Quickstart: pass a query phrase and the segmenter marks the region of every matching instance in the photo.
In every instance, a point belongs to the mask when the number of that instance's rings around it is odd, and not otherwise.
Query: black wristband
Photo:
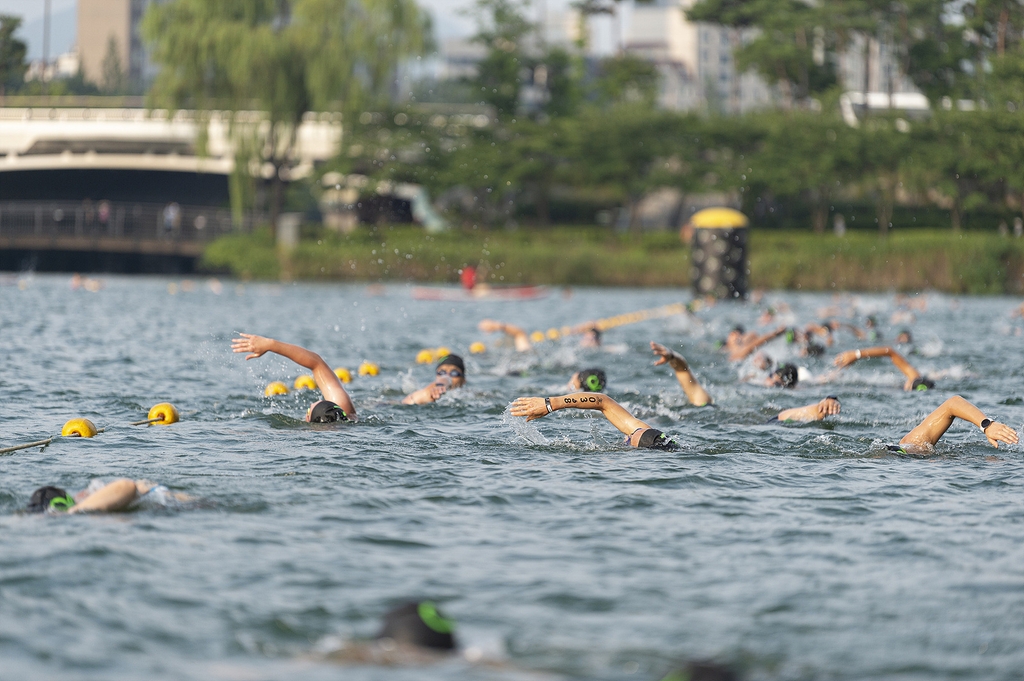
[[[834,400],[838,402],[840,401],[838,397],[830,395],[825,398],[828,399]]]
[[[551,402],[549,397],[545,397],[544,400],[547,411],[548,414],[552,413],[553,409]]]
[[[994,422],[991,420],[986,418],[982,420],[980,426],[984,434],[985,430]]]

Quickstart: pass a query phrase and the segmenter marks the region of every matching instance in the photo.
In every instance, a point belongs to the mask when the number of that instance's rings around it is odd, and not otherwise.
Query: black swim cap
[[[327,423],[348,420],[346,412],[333,402],[326,400],[322,400],[314,404],[310,412],[309,422],[314,423]]]
[[[678,448],[677,444],[666,436],[662,431],[653,428],[649,428],[642,433],[637,445],[638,448],[647,448],[667,450],[674,450]]]
[[[787,388],[795,387],[798,381],[798,370],[796,366],[792,364],[787,363],[781,365],[773,372],[772,376],[778,378],[782,387]]]
[[[466,372],[463,359],[459,356],[454,354],[450,354],[441,359],[438,363],[437,368],[439,368],[444,365],[452,365],[459,369],[465,377]]]
[[[807,356],[814,357],[818,357],[824,355],[827,349],[822,345],[817,343],[812,342],[808,342],[806,348],[806,352]]]
[[[605,389],[607,382],[606,375],[603,370],[595,368],[582,369],[578,373],[578,377],[581,387],[591,392],[600,392]]]
[[[660,680],[662,681],[738,681],[738,675],[729,667],[710,661],[695,660],[687,663],[683,668],[674,670]]]
[[[427,648],[450,650],[455,647],[455,641],[453,636],[454,622],[441,614],[434,603],[430,601],[404,603],[385,614],[383,627],[377,638],[389,638],[399,643],[409,644]]]
[[[72,497],[63,489],[51,486],[46,486],[40,488],[33,492],[26,510],[31,513],[43,513],[49,510],[66,510],[75,504]]]
[[[932,389],[935,387],[935,383],[931,380],[924,377],[917,377],[912,384],[912,390],[917,391],[923,391]]]

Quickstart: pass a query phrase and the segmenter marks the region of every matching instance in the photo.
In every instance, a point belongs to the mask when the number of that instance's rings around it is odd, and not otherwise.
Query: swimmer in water
[[[991,445],[998,448],[999,442],[1010,444],[1017,444],[1019,440],[1016,431],[1005,424],[988,419],[981,410],[960,396],[953,396],[948,399],[899,441],[899,445],[889,445],[890,450],[906,453],[913,453],[930,450],[945,433],[957,417],[979,427]]]
[[[777,337],[782,335],[787,331],[786,327],[780,327],[773,331],[763,335],[751,334],[743,334],[742,327],[737,327],[728,334],[724,348],[730,361],[741,361],[754,352],[760,347]]]
[[[652,352],[659,358],[654,362],[655,366],[666,364],[673,370],[678,381],[688,400],[692,405],[702,407],[710,404],[714,401],[692,373],[685,358],[678,353],[669,349],[665,346],[651,340],[650,345]]]
[[[600,347],[602,343],[602,333],[595,323],[586,327],[582,332],[582,336],[580,342],[580,347]]]
[[[587,368],[574,373],[569,382],[570,389],[575,392],[603,392],[607,386],[607,381],[606,374],[602,369],[592,368]]]
[[[240,333],[240,337],[232,340],[232,350],[236,353],[250,353],[244,358],[248,360],[258,358],[267,352],[278,354],[310,370],[318,388],[324,399],[315,402],[306,410],[305,421],[315,423],[325,423],[341,421],[355,421],[357,411],[339,379],[324,360],[317,354],[303,347],[252,334]]]
[[[408,405],[420,405],[434,402],[450,389],[460,388],[465,385],[466,376],[464,361],[460,356],[452,354],[441,359],[435,370],[435,380],[430,384],[409,394],[403,399],[402,403]]]
[[[516,351],[521,352],[527,352],[532,349],[532,344],[526,331],[519,327],[495,320],[487,319],[483,319],[478,326],[479,330],[487,333],[502,332],[509,336],[513,340]]]
[[[836,367],[843,368],[849,366],[861,359],[881,357],[889,357],[894,365],[906,378],[903,388],[906,391],[925,391],[935,387],[934,382],[921,374],[900,354],[892,348],[887,346],[881,346],[842,352],[833,360]]]
[[[357,664],[410,665],[428,664],[446,659],[456,652],[457,642],[454,636],[455,623],[441,613],[432,601],[413,601],[397,606],[385,614],[383,626],[373,641],[351,641],[340,648],[327,654],[327,659],[336,662]]]
[[[610,423],[626,436],[626,442],[629,446],[639,448],[650,448],[670,450],[678,448],[677,443],[659,430],[636,418],[620,405],[608,396],[596,393],[576,393],[563,396],[541,397],[519,397],[512,403],[511,412],[514,416],[523,417],[530,421],[541,418],[555,411],[568,408],[597,410],[601,412]]]
[[[146,480],[134,480],[123,478],[106,484],[95,490],[87,489],[73,495],[60,488],[51,486],[41,487],[33,492],[26,510],[30,513],[63,513],[114,512],[124,510],[132,503],[154,490],[163,487]],[[173,493],[173,498],[178,501],[189,501],[192,497],[179,493]]]
[[[772,387],[795,388],[799,379],[799,369],[794,364],[786,363],[775,368],[765,381],[765,386]]]

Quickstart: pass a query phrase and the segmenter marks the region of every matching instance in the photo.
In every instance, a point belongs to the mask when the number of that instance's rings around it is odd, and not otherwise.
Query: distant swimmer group
[[[632,448],[676,450],[681,446],[678,437],[671,437],[639,418],[606,393],[609,377],[604,369],[589,367],[572,373],[564,395],[520,396],[510,404],[510,414],[532,421],[565,409],[596,411],[624,435],[624,443]],[[770,387],[795,388],[805,370],[788,361],[777,365],[759,349],[775,339],[785,336],[787,343],[800,343],[799,356],[817,356],[834,343],[834,333],[846,329],[858,337],[879,337],[876,321],[869,316],[866,332],[851,324],[834,320],[813,322],[798,330],[781,325],[766,333],[748,332],[738,325],[729,332],[722,345],[730,362],[752,361],[753,366],[768,372],[767,378],[757,379]],[[279,354],[310,370],[323,397],[308,408],[305,420],[314,423],[355,420],[357,411],[339,379],[319,355],[302,347],[244,332],[231,342],[234,353],[247,353],[246,359],[255,359],[270,351]],[[1010,426],[988,419],[976,406],[959,396],[950,397],[891,449],[903,452],[919,452],[936,444],[957,417],[979,426],[992,446],[1018,443],[1018,435]],[[439,359],[432,382],[404,396],[403,405],[426,405],[437,401],[442,395],[466,385],[466,364],[460,355],[449,354]],[[650,348],[655,357],[654,365],[670,367],[689,404],[695,407],[714,406],[714,400],[681,354],[660,343],[651,340]],[[930,390],[936,386],[891,346],[877,346],[839,352],[832,363],[841,370],[863,359],[888,357],[905,378],[904,391]],[[804,405],[781,409],[767,423],[811,423],[839,415],[843,409],[838,395],[829,395]],[[478,324],[481,331],[506,333],[517,351],[524,352],[533,348],[529,337],[520,326],[485,318]],[[599,342],[600,332],[592,325],[584,336],[584,347]],[[908,329],[900,332],[897,340],[908,344],[912,338]],[[835,372],[811,381],[821,383],[835,379]],[[771,308],[762,321],[773,321],[778,313]],[[819,337],[825,345],[814,342]]]

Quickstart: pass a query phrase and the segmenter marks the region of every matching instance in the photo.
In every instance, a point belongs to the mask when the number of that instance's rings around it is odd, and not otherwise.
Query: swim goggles
[[[442,369],[438,369],[436,372],[436,376],[449,376],[452,378],[459,378],[463,376],[463,372],[457,369],[448,370]]]

